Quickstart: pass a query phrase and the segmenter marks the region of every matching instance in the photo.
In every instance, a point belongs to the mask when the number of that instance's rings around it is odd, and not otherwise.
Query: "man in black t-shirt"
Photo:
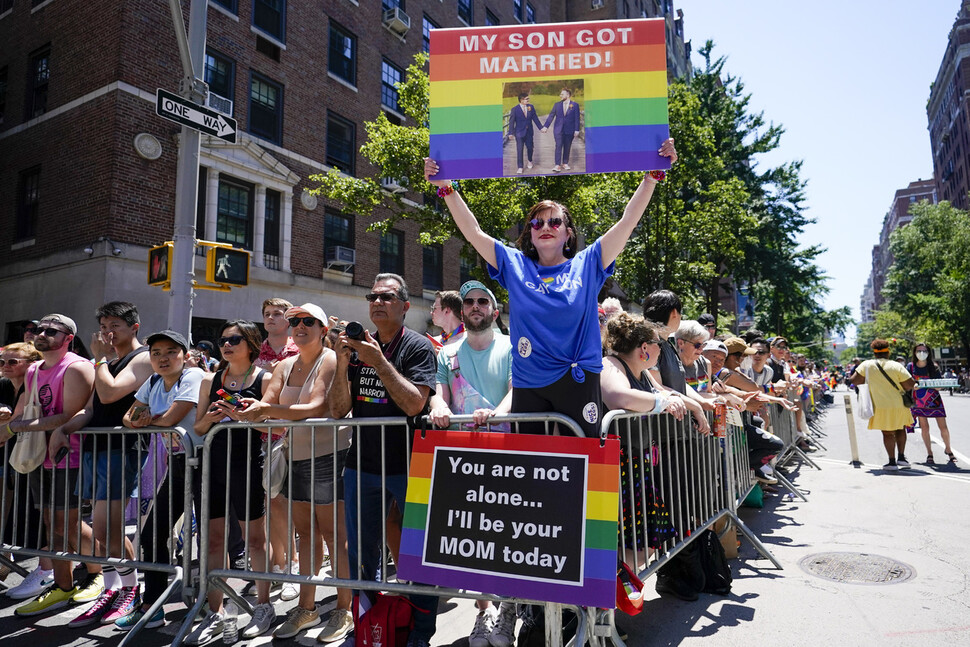
[[[370,320],[377,328],[375,336],[366,330],[362,340],[349,339],[345,330],[338,338],[336,372],[329,396],[332,416],[339,419],[352,412],[353,418],[417,416],[427,411],[430,394],[434,392],[437,365],[433,346],[427,338],[405,327],[404,320],[410,306],[407,287],[403,278],[395,274],[378,274],[368,298]],[[380,565],[382,526],[386,520],[388,541],[396,563],[399,557],[401,519],[399,514],[382,520],[382,501],[388,510],[394,501],[399,511],[404,511],[407,484],[407,464],[409,456],[409,429],[405,426],[395,427],[355,428],[344,474],[346,520],[351,579],[357,579],[359,566],[361,580],[374,580]],[[437,597],[412,595],[411,601],[426,613],[417,613],[409,644],[427,645],[435,631]],[[360,504],[361,525],[358,529],[358,500]],[[356,553],[360,533],[361,555]],[[356,352],[357,360],[352,362],[352,352]]]

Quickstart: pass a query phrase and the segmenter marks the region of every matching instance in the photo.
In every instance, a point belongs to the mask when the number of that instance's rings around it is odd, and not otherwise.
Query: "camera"
[[[356,321],[351,321],[346,324],[346,333],[348,338],[360,341],[364,340],[365,336],[365,332],[361,323]]]

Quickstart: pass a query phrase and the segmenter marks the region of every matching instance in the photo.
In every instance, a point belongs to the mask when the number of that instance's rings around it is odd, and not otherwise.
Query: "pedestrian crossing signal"
[[[163,286],[170,283],[170,270],[172,262],[173,248],[172,242],[167,242],[162,245],[150,248],[149,252],[148,267],[148,285],[153,286]]]
[[[249,284],[250,251],[226,247],[209,247],[206,256],[207,260],[206,267],[206,280],[210,283],[235,287],[244,287]]]

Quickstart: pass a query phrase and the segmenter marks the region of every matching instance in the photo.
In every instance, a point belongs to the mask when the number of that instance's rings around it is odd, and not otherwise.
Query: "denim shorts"
[[[141,471],[140,458],[142,464],[147,460],[148,452],[143,451],[140,456],[134,449],[126,452],[119,450],[110,452],[82,452],[81,473],[76,492],[82,499],[91,499],[97,501],[109,501],[125,500],[132,496],[139,472]]]
[[[311,502],[315,505],[330,504],[343,499],[343,472],[348,450],[336,451],[336,471],[334,467],[334,454],[329,454],[306,460],[293,460],[290,469],[284,480],[280,494],[294,501]],[[292,494],[289,488],[292,481]]]

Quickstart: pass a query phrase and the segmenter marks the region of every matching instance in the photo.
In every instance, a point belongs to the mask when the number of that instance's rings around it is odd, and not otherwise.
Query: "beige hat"
[[[61,314],[50,314],[41,318],[40,323],[49,322],[55,323],[65,327],[70,331],[70,334],[77,334],[77,326],[73,319]]]
[[[728,354],[735,354],[752,355],[756,353],[756,351],[748,346],[741,338],[735,337],[731,337],[724,340],[724,344],[728,350]]]

